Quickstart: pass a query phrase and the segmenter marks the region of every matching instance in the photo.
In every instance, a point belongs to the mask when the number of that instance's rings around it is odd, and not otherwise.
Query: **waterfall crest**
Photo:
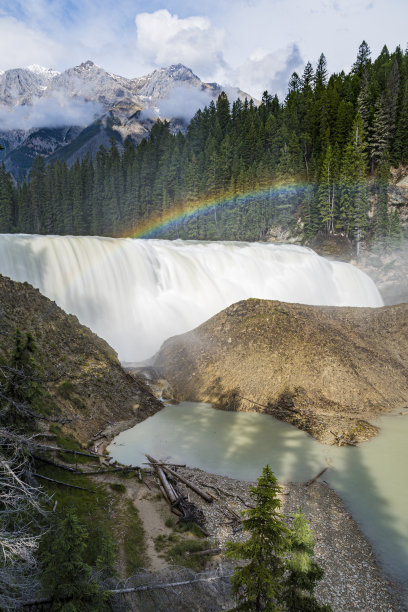
[[[135,362],[152,356],[167,337],[188,331],[234,302],[251,297],[318,305],[378,307],[384,305],[374,282],[365,274],[350,264],[325,260],[309,249],[297,246],[250,243],[176,241],[59,236],[13,235],[0,235],[0,273],[17,281],[27,281],[69,313],[75,314],[80,321],[109,342],[117,351],[121,360]]]

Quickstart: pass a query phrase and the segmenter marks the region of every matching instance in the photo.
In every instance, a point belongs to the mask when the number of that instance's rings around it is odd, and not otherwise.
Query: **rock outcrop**
[[[374,436],[377,429],[366,421],[382,412],[406,408],[408,394],[408,304],[403,304],[375,309],[320,307],[251,299],[230,306],[191,332],[167,340],[155,358],[154,365],[171,385],[176,399],[213,402],[215,406],[223,409],[265,412],[292,423],[326,443],[352,443]]]
[[[152,415],[164,406],[153,396],[145,385],[123,370],[114,351],[107,343],[81,324],[75,316],[67,314],[54,303],[27,283],[18,283],[0,275],[0,360],[6,362],[13,350],[16,328],[33,334],[38,349],[35,355],[42,377],[50,395],[53,414],[74,420],[66,427],[80,440],[86,442],[98,431],[118,421],[130,421],[134,424]]]

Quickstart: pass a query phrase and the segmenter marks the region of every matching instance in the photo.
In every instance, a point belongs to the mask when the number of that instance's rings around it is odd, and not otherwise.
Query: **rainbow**
[[[201,215],[210,213],[224,206],[231,206],[241,204],[247,200],[255,200],[267,197],[276,197],[287,192],[295,190],[297,192],[305,190],[310,185],[303,183],[283,183],[276,184],[253,191],[249,191],[244,193],[230,193],[217,199],[213,198],[200,199],[194,202],[187,202],[174,206],[167,212],[158,214],[144,221],[143,220],[121,237],[134,238],[153,238],[158,233],[164,230],[174,227],[183,222]]]

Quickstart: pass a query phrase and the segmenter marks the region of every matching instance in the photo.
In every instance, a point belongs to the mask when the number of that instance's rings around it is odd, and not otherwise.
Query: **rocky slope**
[[[161,102],[170,98],[175,90],[182,89],[184,99],[192,93],[194,101],[198,93],[208,97],[208,101],[217,97],[224,89],[216,83],[204,83],[188,68],[181,64],[159,69],[145,76],[130,79],[110,73],[89,60],[61,73],[34,65],[27,68],[17,68],[0,73],[0,142],[5,149],[0,158],[4,160],[7,170],[12,172],[17,178],[22,178],[30,167],[36,154],[49,155],[72,163],[89,152],[94,156],[100,145],[109,146],[109,141],[112,136],[120,143],[128,136],[136,145],[144,137],[148,135],[155,118],[159,117],[168,119],[175,129],[182,127],[183,117],[173,116],[177,111],[161,110]],[[73,125],[68,112],[67,125],[61,125],[61,111],[69,109],[71,104],[82,109],[77,115],[77,124]],[[44,125],[38,125],[39,120],[35,113],[22,113],[22,107],[37,107],[44,113],[49,107],[49,116]],[[252,97],[237,88],[232,88],[232,95],[243,99]],[[12,114],[17,108],[20,118],[16,125],[11,126]],[[63,148],[71,144],[68,152]],[[55,120],[56,106],[59,110]],[[93,120],[89,118],[94,110]]]
[[[18,283],[0,275],[0,361],[7,360],[13,350],[15,330],[30,331],[34,336],[38,349],[35,357],[41,369],[43,379],[50,394],[54,413],[74,420],[67,427],[79,440],[86,442],[98,431],[117,421],[139,422],[162,408],[162,403],[155,399],[145,386],[123,370],[113,349],[104,341],[78,322],[76,316],[68,315],[54,303],[27,283]]]
[[[176,400],[212,401],[217,407],[229,410],[248,410],[269,413],[294,424],[326,443],[353,443],[376,434],[376,429],[366,421],[380,412],[406,409],[408,388],[408,305],[404,304],[376,309],[319,307],[251,299],[231,306],[191,332],[167,340],[155,358],[154,365],[172,386]]]

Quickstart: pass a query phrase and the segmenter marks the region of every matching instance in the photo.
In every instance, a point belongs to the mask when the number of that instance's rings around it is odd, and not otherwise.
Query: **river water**
[[[306,481],[327,465],[331,466],[323,477],[338,493],[371,542],[383,568],[408,588],[408,492],[406,471],[408,463],[408,415],[390,415],[382,417],[375,422],[381,427],[381,433],[375,438],[357,447],[331,447],[320,444],[310,436],[291,425],[262,414],[219,411],[206,404],[184,402],[176,406],[168,406],[159,413],[117,436],[107,449],[115,459],[126,464],[140,465],[145,460],[144,453],[149,453],[158,458],[167,459],[218,474],[251,481],[256,480],[265,464],[269,463],[281,481]]]

